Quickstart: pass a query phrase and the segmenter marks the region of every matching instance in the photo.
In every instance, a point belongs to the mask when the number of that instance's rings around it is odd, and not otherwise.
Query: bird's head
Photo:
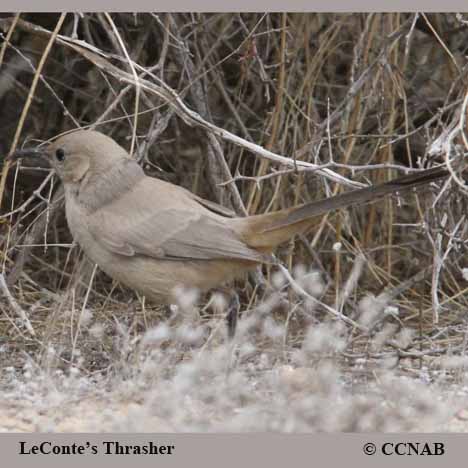
[[[90,177],[105,173],[123,161],[128,160],[129,156],[127,152],[112,139],[99,132],[90,130],[78,130],[56,138],[52,143],[33,148],[16,151],[11,155],[11,159],[16,160],[25,157],[38,157],[46,160],[65,184],[77,184],[86,176]]]

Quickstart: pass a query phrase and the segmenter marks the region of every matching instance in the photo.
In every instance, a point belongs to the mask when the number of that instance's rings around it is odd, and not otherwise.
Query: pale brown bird
[[[45,148],[18,151],[13,157],[18,158],[27,155],[45,155],[65,186],[66,216],[71,233],[88,257],[110,276],[153,300],[171,304],[173,290],[178,286],[208,290],[234,278],[259,264],[272,262],[272,253],[277,246],[297,234],[305,232],[317,223],[317,216],[330,211],[374,200],[382,196],[419,187],[449,175],[444,168],[434,168],[398,178],[386,183],[352,191],[336,196],[271,213],[245,217],[227,217],[225,209],[214,203],[201,199],[184,188],[147,176],[135,160],[112,139],[97,131],[79,130],[61,137]]]

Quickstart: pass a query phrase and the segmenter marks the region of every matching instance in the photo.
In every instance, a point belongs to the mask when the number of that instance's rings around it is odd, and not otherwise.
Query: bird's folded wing
[[[145,203],[144,207],[139,206],[126,210],[118,203],[95,212],[89,219],[89,231],[97,242],[105,249],[117,254],[125,256],[141,255],[159,259],[178,260],[207,260],[227,258],[247,260],[259,262],[269,261],[267,256],[248,247],[228,225],[219,217],[203,210],[189,209],[166,209],[152,207],[152,203]]]
[[[206,208],[213,212],[229,218],[235,217],[236,213],[232,210],[216,203],[205,199],[198,196],[190,192],[188,192],[193,199],[202,205]]]

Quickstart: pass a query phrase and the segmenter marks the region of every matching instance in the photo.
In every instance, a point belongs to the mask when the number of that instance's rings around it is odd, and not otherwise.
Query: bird
[[[15,151],[11,157],[14,161],[29,156],[45,157],[64,185],[66,219],[73,238],[81,247],[87,257],[112,278],[135,290],[150,300],[165,304],[174,303],[174,292],[178,287],[193,288],[202,291],[210,290],[241,276],[258,265],[274,263],[274,251],[279,245],[312,228],[320,221],[319,216],[330,211],[370,202],[387,195],[407,192],[446,177],[450,174],[444,166],[423,170],[379,184],[357,189],[317,201],[312,201],[270,213],[239,217],[228,216],[225,208],[215,203],[202,199],[184,188],[147,175],[135,159],[113,139],[98,131],[81,129],[61,136],[45,146]]]

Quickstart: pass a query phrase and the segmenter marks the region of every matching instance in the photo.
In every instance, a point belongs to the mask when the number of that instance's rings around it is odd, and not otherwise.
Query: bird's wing
[[[190,192],[188,192],[193,199],[211,211],[216,213],[225,217],[229,217],[230,218],[235,217],[235,212],[228,208],[211,201],[207,200],[196,195]]]
[[[107,250],[125,256],[141,255],[160,259],[183,260],[206,260],[226,258],[247,260],[259,262],[268,261],[267,256],[247,246],[229,226],[224,218],[211,212],[200,204],[183,189],[154,179],[146,178],[138,186],[97,210],[88,219],[88,229],[98,243]]]

